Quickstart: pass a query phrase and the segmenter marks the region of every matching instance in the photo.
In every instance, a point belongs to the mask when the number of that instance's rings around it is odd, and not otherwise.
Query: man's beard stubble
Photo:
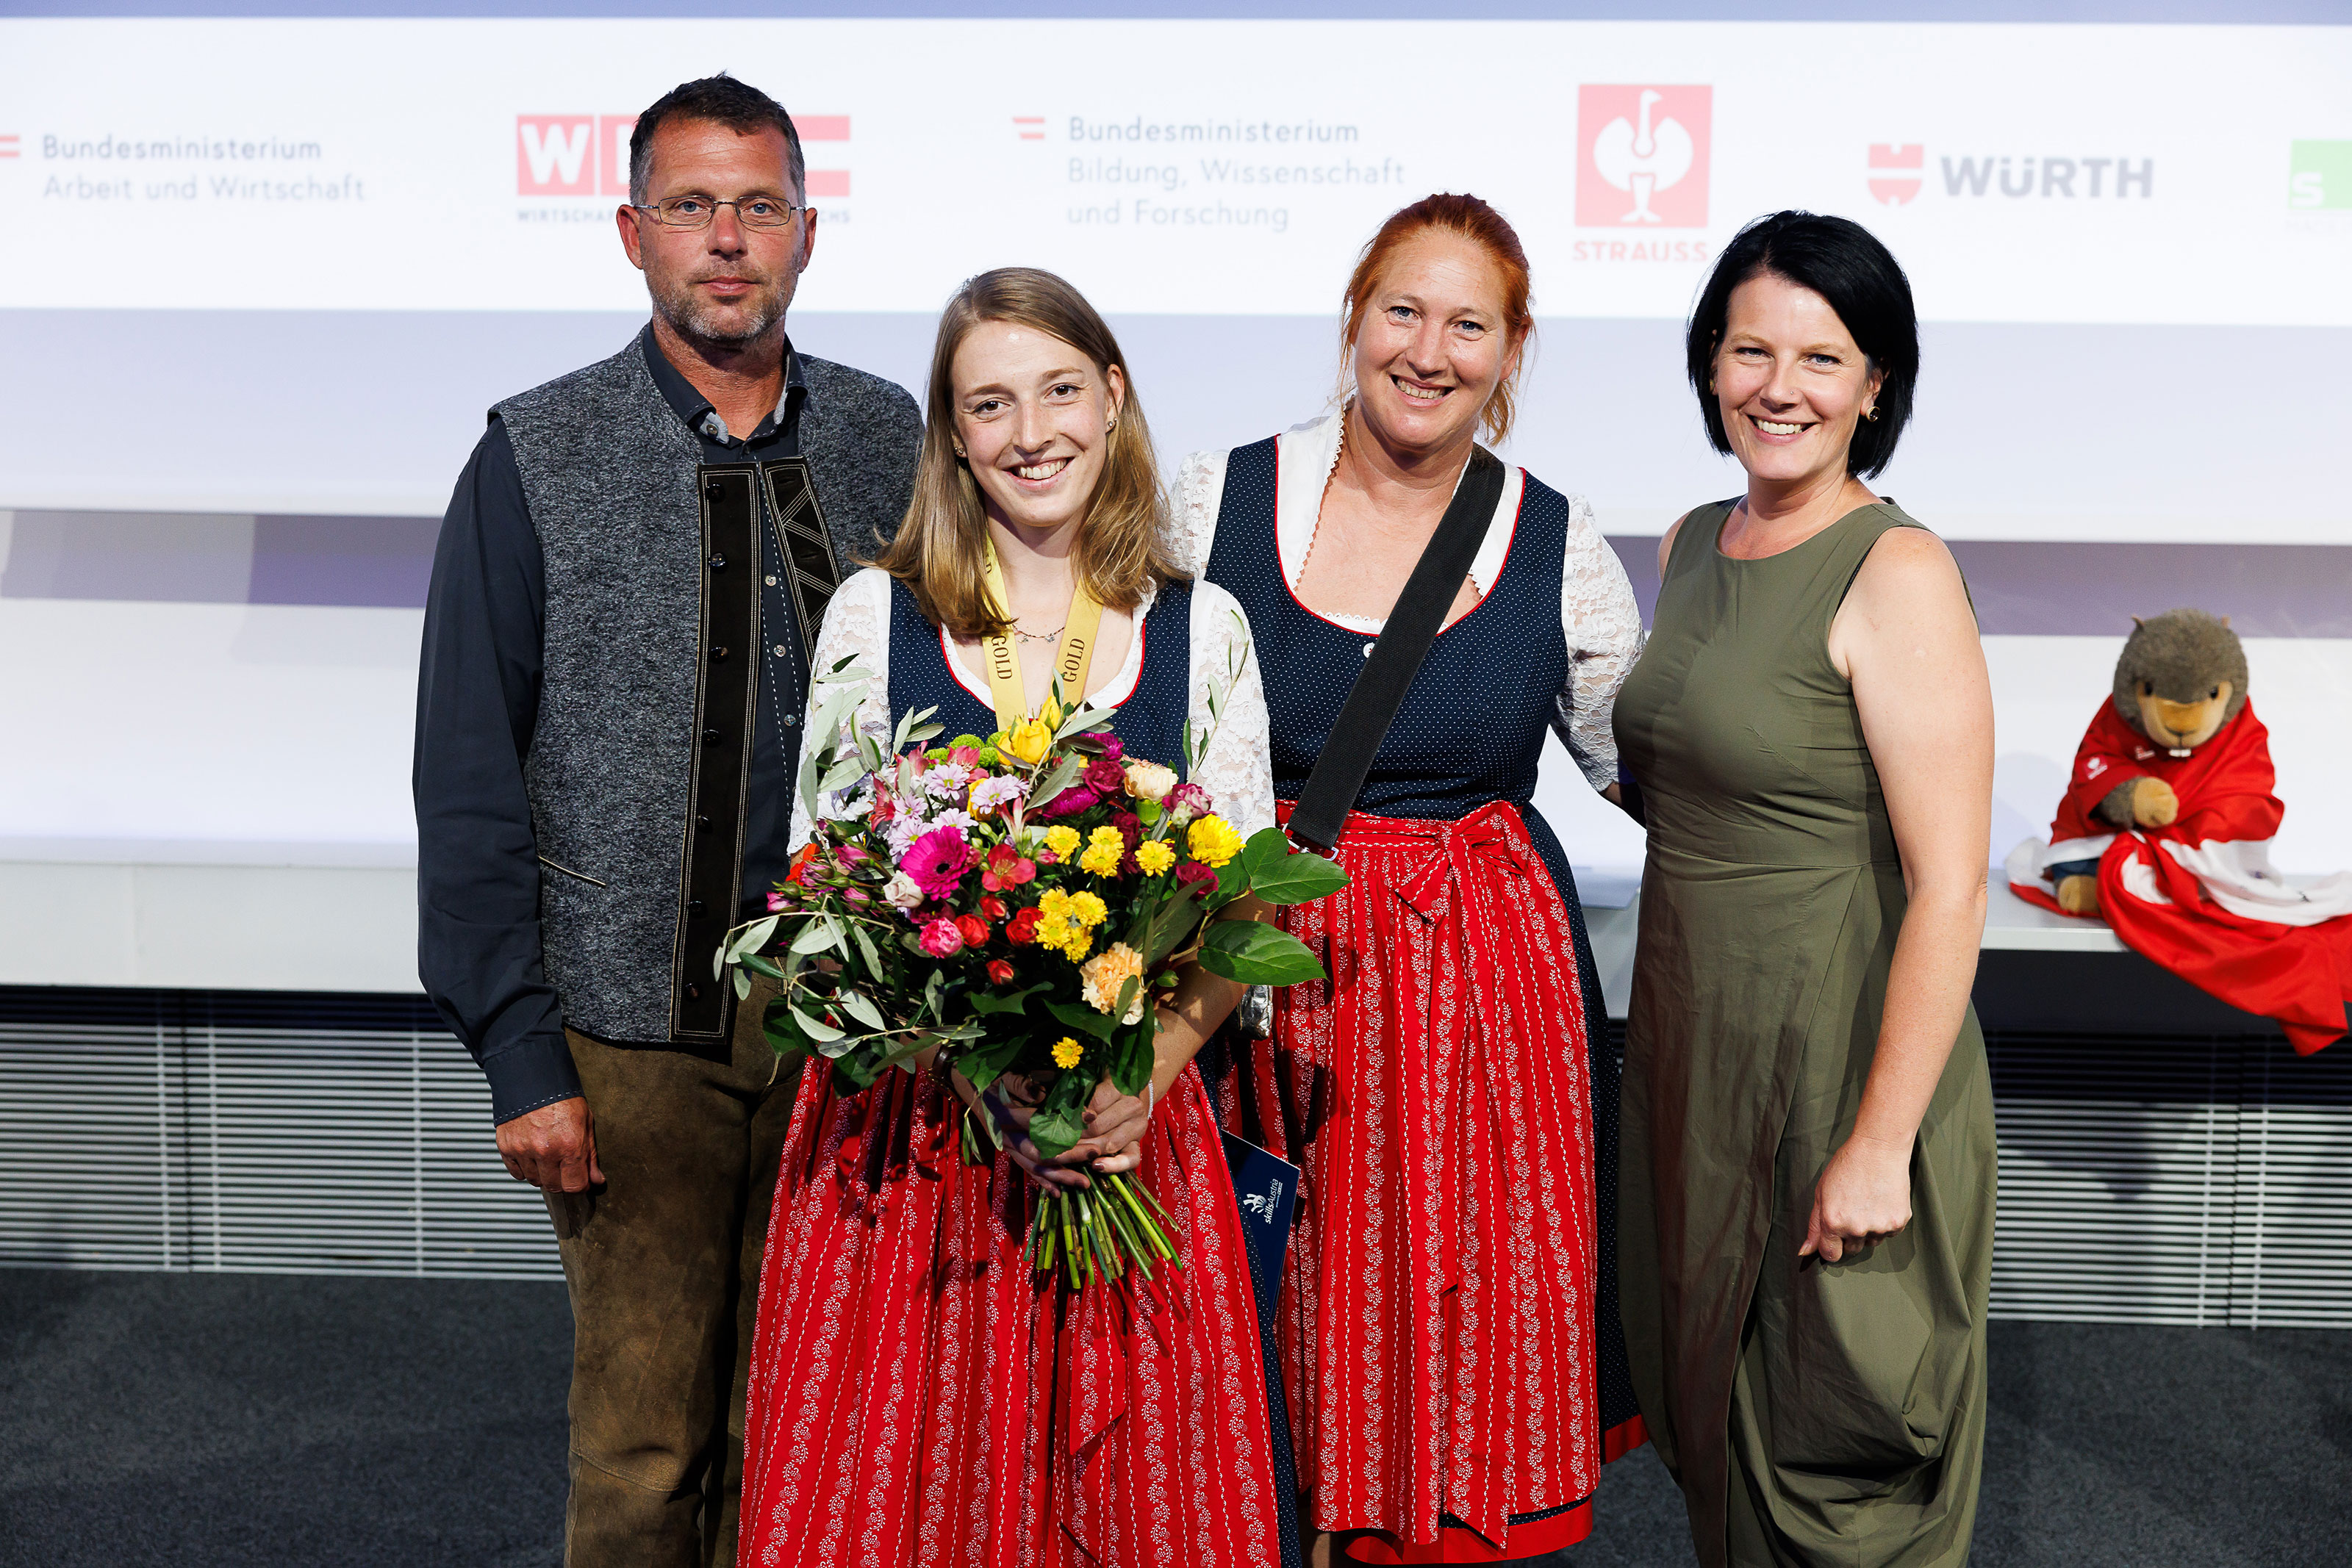
[[[647,273],[648,290],[656,312],[686,341],[718,350],[738,350],[767,335],[786,315],[791,291],[764,279],[764,287],[751,300],[727,308],[702,301],[694,292],[692,278],[664,287]]]

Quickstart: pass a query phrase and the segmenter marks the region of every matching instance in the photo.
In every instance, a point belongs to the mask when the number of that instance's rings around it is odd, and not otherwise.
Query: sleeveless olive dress
[[[1994,1217],[1995,1135],[1982,1036],[1970,1009],[1922,1125],[1911,1163],[1913,1221],[1905,1231],[1840,1266],[1799,1258],[1819,1172],[1851,1130],[1872,1060],[1906,895],[1898,853],[1851,690],[1826,652],[1831,622],[1870,549],[1887,529],[1920,526],[1886,502],[1855,510],[1798,547],[1759,560],[1725,558],[1717,542],[1732,502],[1694,511],[1673,542],[1645,653],[1617,698],[1613,722],[1623,758],[1643,788],[1649,837],[1624,1064],[1620,1237],[1623,1324],[1637,1391],[1652,1439],[1683,1489],[1701,1564],[1920,1568],[1967,1562],[1986,1427],[1985,1325]]]

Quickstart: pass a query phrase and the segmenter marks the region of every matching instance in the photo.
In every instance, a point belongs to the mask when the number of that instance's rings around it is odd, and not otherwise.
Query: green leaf
[[[799,954],[812,954],[826,950],[836,944],[838,932],[835,923],[828,917],[820,915],[808,921],[790,945],[791,951]]]
[[[1211,972],[1248,985],[1286,986],[1306,980],[1327,977],[1324,967],[1310,950],[1294,937],[1265,923],[1224,920],[1213,925],[1204,938],[1200,962]]]
[[[746,955],[740,961],[740,969],[762,976],[781,982],[788,978],[786,973],[769,959],[757,954]]]
[[[822,777],[824,756],[822,749],[809,753],[803,759],[799,773],[799,792],[807,816],[812,821],[819,818],[817,780]]]
[[[1249,878],[1248,892],[1266,903],[1277,905],[1294,905],[1328,895],[1348,884],[1348,874],[1333,862],[1312,852],[1294,852],[1281,828],[1267,828],[1250,838],[1240,859],[1247,864]]]
[[[1199,888],[1185,886],[1150,910],[1129,934],[1127,943],[1139,954],[1147,969],[1160,965],[1171,953],[1184,946],[1198,928],[1203,914]]]
[[[1048,803],[1077,779],[1082,770],[1082,765],[1076,758],[1065,756],[1033,787],[1026,802],[1033,808]]]
[[[828,793],[839,790],[865,777],[868,770],[863,758],[853,750],[835,762],[823,776],[818,787],[821,792]]]
[[[731,979],[738,1002],[748,999],[751,988],[751,977],[745,971],[739,967],[732,972]]]
[[[910,731],[937,712],[936,706],[910,711],[902,716],[897,727],[892,747],[893,752],[903,752],[910,742]]]
[[[879,955],[872,940],[862,925],[853,924],[850,928],[869,977],[878,982],[886,978]]]
[[[1121,1094],[1140,1095],[1150,1078],[1156,1061],[1153,1048],[1158,1024],[1157,1011],[1149,1009],[1139,1024],[1125,1031],[1124,1038],[1117,1043],[1109,1075]]]
[[[997,1081],[1031,1041],[1026,1033],[1015,1032],[984,1039],[957,1055],[953,1065],[977,1090],[984,1092]]]
[[[1205,908],[1212,912],[1224,907],[1247,890],[1248,883],[1247,864],[1243,856],[1236,854],[1219,871],[1216,887],[1204,902]]]
[[[873,673],[855,664],[856,654],[850,654],[836,662],[830,671],[817,674],[814,679],[817,684],[842,683],[873,680]]]
[[[778,915],[771,915],[742,928],[726,946],[725,955],[728,963],[738,962],[745,956],[764,947],[772,937],[782,916]]]
[[[788,1005],[788,1009],[793,1021],[805,1036],[822,1045],[837,1042],[847,1038],[844,1032],[803,1011],[797,1007]]]
[[[1042,1105],[1030,1119],[1027,1136],[1047,1158],[1052,1158],[1065,1153],[1086,1136],[1081,1114],[1094,1085],[1076,1071],[1064,1071],[1057,1076]]]
[[[1011,993],[976,991],[967,999],[973,1013],[983,1015],[1010,1014],[1018,1016],[1025,1014],[1027,998],[1052,989],[1051,982],[1041,982]]]
[[[877,1030],[887,1030],[890,1025],[872,1001],[855,989],[845,988],[835,993],[833,1000],[844,1008],[854,1017]]]
[[[1111,1015],[1099,1012],[1088,1006],[1061,1001],[1048,1001],[1045,1009],[1068,1028],[1108,1041],[1116,1027],[1116,1020]]]
[[[811,1041],[792,1021],[793,1010],[784,999],[778,998],[769,1001],[762,1012],[762,1032],[771,1047],[779,1056],[797,1056],[808,1054]]]

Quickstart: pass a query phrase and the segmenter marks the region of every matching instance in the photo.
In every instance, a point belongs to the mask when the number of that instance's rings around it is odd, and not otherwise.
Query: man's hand
[[[605,1181],[596,1158],[592,1115],[584,1098],[572,1097],[536,1109],[497,1126],[496,1144],[506,1168],[515,1179],[551,1192],[581,1192]]]

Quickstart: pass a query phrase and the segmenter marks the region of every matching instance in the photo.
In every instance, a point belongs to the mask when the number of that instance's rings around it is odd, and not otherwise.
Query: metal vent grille
[[[0,1264],[512,1278],[561,1277],[552,1239],[538,1195],[509,1180],[494,1155],[480,1075],[421,998],[0,988]],[[1989,1035],[2001,1152],[1992,1312],[1998,1317],[2266,1327],[2352,1325],[2352,1047],[2297,1060],[2276,1037],[2124,1037],[2000,1032]]]
[[[2300,1060],[2276,1036],[2123,1038],[2011,1033],[1989,1035],[2000,1145],[2000,1198],[1991,1307],[1994,1317],[2247,1327],[2352,1327],[2352,1051],[2342,1046]]]
[[[476,1068],[420,998],[24,989],[0,990],[0,1264],[523,1278],[560,1276],[552,1238],[539,1196],[508,1178],[491,1145],[487,1090]]]

